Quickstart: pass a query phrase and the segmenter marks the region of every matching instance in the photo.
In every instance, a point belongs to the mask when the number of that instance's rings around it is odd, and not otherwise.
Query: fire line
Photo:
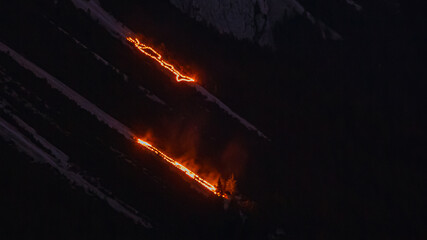
[[[225,198],[229,197],[225,194],[221,194],[215,185],[210,183],[195,173],[180,163],[171,158],[148,142],[143,140],[139,138],[135,138],[137,143],[159,156],[164,160],[178,169],[197,182],[205,188],[216,195]],[[173,73],[176,77],[176,81],[179,82],[183,81],[188,82],[195,82],[195,79],[188,76],[184,75],[177,70],[175,68],[173,65],[163,60],[161,55],[151,47],[144,44],[140,42],[138,38],[127,37],[126,39],[133,44],[139,51],[153,59],[159,63],[163,67]]]
[[[176,81],[180,82],[182,81],[191,82],[195,82],[195,79],[188,76],[184,75],[177,70],[175,68],[173,65],[163,60],[161,55],[151,47],[144,44],[139,41],[139,39],[135,38],[127,37],[126,39],[130,42],[134,44],[136,48],[144,54],[148,56],[156,61],[163,67],[173,73],[176,77]]]
[[[224,194],[222,195],[218,192],[217,187],[207,181],[180,163],[171,158],[149,143],[139,138],[136,138],[138,144],[142,145],[144,147],[159,156],[170,164],[177,168],[196,181],[208,190],[217,195],[226,198],[228,197]]]

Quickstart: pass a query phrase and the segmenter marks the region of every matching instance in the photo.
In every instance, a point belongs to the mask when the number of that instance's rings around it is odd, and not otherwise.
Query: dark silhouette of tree
[[[218,179],[217,188],[217,192],[221,195],[225,194],[224,193],[224,188],[221,178]]]

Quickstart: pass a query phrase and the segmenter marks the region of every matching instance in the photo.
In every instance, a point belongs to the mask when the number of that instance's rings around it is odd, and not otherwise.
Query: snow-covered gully
[[[127,39],[130,37],[132,38],[137,35],[122,23],[118,21],[94,1],[72,0],[72,1],[76,7],[90,13],[89,15],[108,31],[110,33],[121,41],[128,46],[135,46],[139,53],[140,51],[137,45],[133,43],[130,45]],[[215,104],[230,116],[235,119],[246,128],[251,131],[254,131],[259,136],[269,141],[269,138],[252,124],[248,121],[239,115],[235,112],[229,107],[213,95],[207,90],[201,86],[196,83],[191,83],[190,86],[194,87],[196,91],[203,95],[207,101],[209,101]]]
[[[2,118],[0,116],[0,136],[6,140],[10,141],[15,145],[17,149],[23,152],[38,162],[47,164],[56,170],[72,184],[74,184],[84,189],[87,193],[92,194],[104,201],[113,209],[131,219],[136,223],[148,228],[152,228],[152,224],[148,221],[146,217],[141,217],[136,210],[117,199],[111,196],[87,180],[80,174],[72,170],[68,162],[69,157],[64,153],[42,137],[30,126],[14,115],[9,112],[9,115],[14,118],[18,125],[30,134],[35,140],[37,142],[50,152],[50,153],[38,146],[11,124]]]
[[[104,123],[121,134],[127,139],[138,144],[158,156],[165,161],[181,171],[203,187],[215,194],[222,197],[227,197],[224,195],[218,194],[216,187],[191,170],[172,158],[168,156],[150,143],[138,137],[126,126],[102,110],[82,96],[39,67],[22,56],[4,44],[0,42],[0,51],[5,52],[24,68],[34,73],[38,77],[46,80],[49,85],[60,92],[83,109],[95,116],[99,121]]]

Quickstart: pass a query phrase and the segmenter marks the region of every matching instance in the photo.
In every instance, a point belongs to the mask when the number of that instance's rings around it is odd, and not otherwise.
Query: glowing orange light
[[[192,78],[188,76],[184,75],[177,70],[175,68],[173,65],[163,60],[161,55],[151,47],[148,46],[140,42],[139,39],[135,38],[127,37],[126,39],[130,42],[134,44],[137,49],[146,55],[150,57],[156,61],[162,66],[173,73],[176,77],[176,81],[180,82],[182,81],[191,82],[195,82],[195,79]]]
[[[215,186],[204,179],[180,163],[176,161],[162,152],[158,149],[153,146],[149,143],[141,139],[137,138],[137,142],[152,152],[153,152],[172,165],[177,168],[196,181],[204,187],[213,193],[217,195],[222,197],[227,198],[227,196],[223,194],[223,195],[220,194]]]
[[[171,158],[149,143],[139,138],[135,138],[137,143],[159,156],[167,162],[183,172],[188,176],[216,195],[224,198],[228,198],[228,196],[219,192],[216,186],[210,183],[180,163]],[[181,73],[171,64],[163,60],[161,55],[151,47],[148,46],[142,43],[136,38],[127,37],[126,39],[130,42],[133,43],[138,50],[156,61],[163,67],[173,73],[176,77],[176,81],[180,82],[182,81],[191,82],[195,82],[195,79],[192,78]]]

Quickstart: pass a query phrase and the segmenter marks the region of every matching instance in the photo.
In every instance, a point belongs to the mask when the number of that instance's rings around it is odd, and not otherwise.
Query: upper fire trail
[[[175,67],[163,60],[161,55],[160,55],[152,48],[139,42],[136,38],[130,37],[136,35],[136,34],[108,13],[95,1],[75,0],[71,0],[76,7],[82,9],[86,12],[91,12],[90,16],[94,19],[109,32],[110,32],[112,36],[119,39],[124,43],[132,42],[132,47],[136,47],[140,51],[158,62],[162,66],[173,73],[176,77],[176,81],[196,82],[195,79],[184,75],[175,69]],[[267,140],[271,140],[266,135],[259,130],[251,123],[239,115],[224,103],[210,93],[200,85],[196,84],[191,84],[198,92],[204,96],[206,100],[212,102],[227,113],[230,116],[238,121],[249,130],[257,133],[257,135]]]
[[[135,38],[127,37],[126,39],[130,42],[134,44],[137,49],[146,55],[150,57],[156,61],[162,66],[171,72],[175,75],[178,82],[182,81],[191,82],[195,82],[195,79],[188,76],[184,75],[177,70],[175,68],[173,65],[163,60],[161,55],[151,47],[148,46],[140,42],[139,39]]]

